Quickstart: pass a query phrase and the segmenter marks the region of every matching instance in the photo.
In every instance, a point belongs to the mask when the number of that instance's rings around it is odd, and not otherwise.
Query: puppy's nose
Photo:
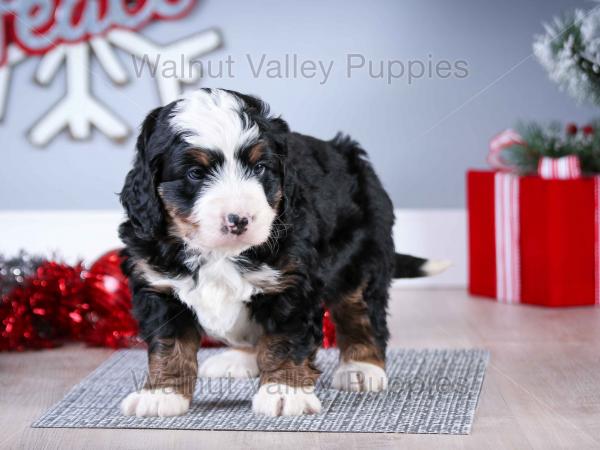
[[[231,213],[226,216],[227,227],[230,233],[237,235],[240,235],[246,231],[249,221],[248,217],[235,214]]]

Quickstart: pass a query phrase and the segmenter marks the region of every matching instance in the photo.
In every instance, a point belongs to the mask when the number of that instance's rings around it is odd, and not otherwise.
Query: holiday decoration
[[[0,258],[0,350],[19,350],[54,347],[67,340],[77,340],[86,342],[91,345],[109,346],[114,348],[128,346],[137,342],[137,325],[130,314],[131,302],[127,281],[120,271],[120,258],[116,250],[103,255],[88,271],[82,265],[70,266],[58,262],[29,257],[24,254],[8,260]]]
[[[498,170],[510,172],[521,175],[532,175],[537,173],[547,178],[576,178],[582,173],[589,175],[600,172],[600,123],[596,122],[579,127],[575,123],[570,123],[563,127],[558,123],[553,123],[547,126],[541,125],[534,122],[519,124],[515,130],[509,129],[496,136],[490,143],[490,152],[487,160],[491,167]],[[547,175],[546,171],[554,169],[558,170],[555,174]]]
[[[131,296],[128,286],[127,279],[121,271],[121,259],[118,249],[107,253],[100,258],[83,274],[84,284],[83,298],[88,302],[89,307],[85,312],[85,318],[88,325],[82,334],[82,340],[91,345],[107,346],[115,348],[126,347],[138,342],[136,338],[137,334],[137,324],[131,314]]]
[[[87,269],[81,264],[72,266],[22,254],[10,259],[0,257],[0,351],[52,348],[66,341],[81,341],[90,345],[116,348],[127,347],[141,343],[137,336],[138,330],[137,324],[131,314],[131,296],[126,278],[121,270],[121,258],[119,249],[105,254]],[[326,349],[335,345],[335,329],[326,310],[323,322],[323,345]],[[222,343],[203,335],[201,345],[205,347],[220,347]]]
[[[580,127],[569,123],[564,129],[564,136],[557,125],[549,133],[537,125],[526,128],[524,135],[511,130],[502,133],[491,140],[489,161],[495,165],[496,171],[469,171],[467,178],[469,225],[469,289],[471,294],[492,297],[506,303],[527,303],[548,306],[572,306],[600,304],[600,176],[583,176],[579,160],[589,172],[593,172],[595,157],[596,125]]]
[[[513,130],[509,129],[495,136],[490,143],[490,151],[487,160],[488,164],[493,167],[499,169],[510,169],[510,165],[507,161],[503,160],[502,153],[505,149],[509,149],[515,146],[526,146],[526,145],[521,136]]]
[[[559,85],[561,89],[568,93],[580,102],[588,101],[600,105],[600,6],[598,5],[589,11],[577,10],[561,18],[555,18],[553,23],[545,25],[545,33],[536,37],[533,47],[535,56],[547,71],[551,79]]]
[[[469,241],[469,289],[472,294],[497,298],[500,302],[525,303],[556,307],[600,304],[600,205],[598,201],[600,190],[600,176],[568,180],[543,179],[535,176],[521,176],[500,172],[472,171],[468,175]]]
[[[579,158],[575,155],[563,156],[565,157],[556,158],[544,157],[540,158],[538,165],[538,175],[544,179],[576,179],[581,177],[581,171]]]
[[[78,332],[78,306],[75,298],[82,287],[79,268],[74,268],[22,256],[8,260],[0,260],[0,315],[2,327],[0,337],[0,350],[22,350],[26,348],[46,348],[54,346],[56,341],[63,338],[71,331]],[[75,320],[70,319],[73,313]]]
[[[34,77],[42,85],[49,85],[63,64],[66,70],[66,96],[34,124],[29,133],[30,142],[39,146],[45,145],[66,127],[74,139],[81,140],[90,137],[92,125],[112,139],[124,139],[129,133],[129,126],[93,96],[91,88],[91,55],[95,56],[103,70],[115,84],[127,84],[128,75],[118,58],[113,46],[155,67],[161,59],[183,64],[180,70],[167,74],[160,70],[154,71],[161,103],[165,104],[175,100],[180,93],[182,83],[195,83],[200,77],[200,69],[190,61],[221,46],[221,38],[217,30],[208,30],[164,46],[155,44],[138,34],[139,29],[154,20],[174,20],[185,16],[195,4],[197,0],[89,0],[85,1],[49,0],[32,0],[4,1],[0,10],[0,120],[5,114],[10,75],[13,68],[28,57],[42,56]]]
[[[326,348],[336,347],[336,338],[335,327],[332,321],[331,316],[329,310],[325,310],[323,320],[323,340],[322,347]]]

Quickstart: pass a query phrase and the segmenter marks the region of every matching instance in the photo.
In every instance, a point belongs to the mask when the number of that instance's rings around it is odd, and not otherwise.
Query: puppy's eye
[[[197,168],[192,168],[187,171],[187,178],[193,181],[197,181],[202,179],[204,175],[204,170],[200,168],[196,167]]]
[[[253,171],[254,175],[258,176],[262,175],[265,171],[266,168],[265,165],[259,163],[254,166]]]

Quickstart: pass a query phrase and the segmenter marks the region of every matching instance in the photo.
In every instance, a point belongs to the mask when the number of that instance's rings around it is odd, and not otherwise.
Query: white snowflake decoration
[[[72,137],[77,140],[88,139],[91,135],[91,128],[95,127],[111,139],[122,140],[130,134],[129,126],[111,110],[95,97],[91,88],[91,59],[93,55],[112,82],[122,85],[129,82],[129,76],[115,52],[115,46],[128,54],[152,64],[159,60],[182,61],[186,70],[177,70],[177,74],[171,74],[167,77],[159,69],[153,72],[156,82],[161,103],[166,104],[174,100],[181,94],[181,83],[191,84],[198,81],[201,75],[199,67],[191,62],[196,58],[212,51],[221,45],[221,37],[216,29],[207,30],[190,37],[162,46],[153,42],[134,31],[123,29],[115,29],[100,37],[94,37],[84,42],[60,44],[42,56],[36,69],[35,78],[41,85],[48,85],[53,81],[60,68],[64,66],[66,73],[66,92],[64,97],[38,120],[29,131],[28,138],[35,146],[45,146],[64,129],[68,129]],[[13,68],[29,56],[16,45],[10,44],[7,50],[7,57],[4,65],[0,67],[0,121],[5,116],[10,77]]]

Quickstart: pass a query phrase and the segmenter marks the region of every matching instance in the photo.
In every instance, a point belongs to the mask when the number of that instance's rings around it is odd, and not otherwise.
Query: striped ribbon
[[[515,131],[511,129],[507,129],[495,136],[490,142],[490,150],[487,157],[487,161],[490,166],[496,169],[509,171],[513,170],[513,166],[502,159],[502,151],[514,145],[525,145],[523,138]]]
[[[581,177],[581,170],[579,158],[575,155],[570,155],[558,158],[544,157],[540,158],[538,165],[538,175],[544,179],[575,179]]]
[[[519,303],[521,290],[520,283],[519,208],[519,177],[510,173],[496,172],[495,177],[495,208],[496,266],[497,296],[498,300],[509,303]]]

